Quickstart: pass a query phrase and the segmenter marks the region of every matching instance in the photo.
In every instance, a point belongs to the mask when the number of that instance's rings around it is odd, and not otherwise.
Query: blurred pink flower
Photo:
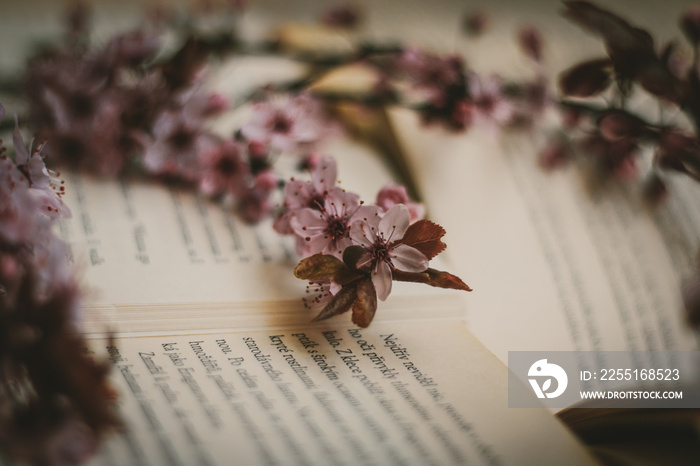
[[[304,155],[311,151],[322,141],[337,131],[337,127],[331,123],[319,103],[305,93],[290,98],[285,101],[272,100],[258,103],[254,107],[254,113],[250,121],[241,128],[241,133],[248,141],[260,143],[280,152]]]
[[[242,195],[247,188],[248,176],[250,172],[248,164],[243,159],[240,146],[232,140],[227,140],[200,153],[199,159],[202,171],[198,186],[202,192],[210,196],[215,196],[223,194]]]
[[[423,218],[425,214],[425,209],[423,204],[411,202],[406,189],[404,185],[398,185],[394,183],[389,183],[380,190],[377,196],[376,204],[380,209],[380,213],[383,214],[393,207],[394,205],[401,204],[405,205],[408,209],[410,218],[410,223],[412,223]]]

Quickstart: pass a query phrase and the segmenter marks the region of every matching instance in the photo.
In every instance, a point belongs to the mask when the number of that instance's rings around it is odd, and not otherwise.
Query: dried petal
[[[371,279],[362,279],[357,284],[357,297],[352,306],[352,321],[361,328],[367,328],[373,319],[377,308],[377,294],[375,288]]]
[[[405,244],[414,248],[421,252],[429,260],[433,258],[446,249],[446,244],[441,241],[446,232],[442,227],[428,220],[420,220],[409,226],[403,237],[399,242]]]

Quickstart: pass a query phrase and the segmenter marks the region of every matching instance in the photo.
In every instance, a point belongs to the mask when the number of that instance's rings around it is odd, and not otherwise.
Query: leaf
[[[366,250],[361,246],[356,245],[352,245],[345,248],[343,255],[343,261],[346,265],[352,269],[357,269],[357,263]]]
[[[473,290],[458,277],[447,272],[435,270],[435,269],[430,268],[423,272],[418,273],[401,271],[397,269],[392,270],[392,278],[397,281],[422,283],[436,287],[454,289],[466,291],[471,291]]]
[[[356,280],[365,274],[352,270],[343,262],[334,256],[321,254],[316,254],[300,261],[294,271],[294,275],[298,278],[312,281],[331,280],[341,285],[344,285]]]
[[[330,280],[342,268],[346,267],[344,263],[334,256],[321,254],[316,254],[309,257],[302,259],[296,267],[293,274],[298,278],[306,280]]]
[[[627,80],[636,80],[646,90],[655,95],[678,103],[681,97],[678,89],[680,84],[678,80],[658,57],[655,50],[653,38],[646,30],[633,26],[625,20],[609,11],[600,8],[588,2],[582,1],[567,1],[565,7],[564,16],[602,37],[609,55],[614,64],[618,79],[623,82]]]
[[[402,239],[396,242],[408,245],[418,250],[422,253],[430,260],[446,249],[446,244],[441,241],[442,236],[447,232],[442,227],[428,220],[423,219],[416,222],[409,226]]]
[[[542,391],[544,392],[548,390],[549,389],[551,385],[552,379],[547,379],[544,383],[542,387]]]
[[[644,50],[649,50],[653,52],[654,46],[652,37],[647,31],[633,26],[625,20],[611,12],[585,1],[565,1],[565,7],[564,16],[590,31],[599,35],[603,38],[610,53],[614,54]]]
[[[605,90],[610,84],[612,80],[612,63],[609,58],[598,58],[600,59],[589,60],[578,64],[560,74],[558,83],[561,92],[567,96],[584,97],[588,97],[596,95]]]
[[[373,319],[377,308],[377,294],[371,278],[368,277],[357,282],[357,297],[352,306],[352,322],[362,328],[367,328]]]
[[[356,300],[357,296],[357,288],[355,284],[351,284],[343,287],[341,289],[335,296],[320,312],[312,321],[322,321],[348,311]]]

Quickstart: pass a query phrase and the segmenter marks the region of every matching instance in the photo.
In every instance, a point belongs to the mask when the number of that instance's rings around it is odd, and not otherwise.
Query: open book
[[[290,274],[296,260],[292,244],[274,234],[269,224],[247,227],[219,207],[189,193],[136,181],[107,182],[69,175],[67,201],[74,217],[60,226],[78,264],[84,264],[84,281],[89,294],[82,320],[92,337],[92,350],[111,359],[127,430],[107,443],[96,464],[469,464],[587,464],[591,455],[547,409],[508,409],[508,390],[530,391],[525,385],[508,386],[506,363],[508,350],[622,350],[691,349],[697,346],[680,317],[679,279],[692,267],[699,216],[691,215],[698,188],[679,179],[680,193],[664,211],[647,213],[630,192],[617,188],[596,199],[587,194],[574,171],[545,176],[535,164],[533,140],[510,139],[500,146],[477,132],[456,136],[419,128],[415,115],[393,111],[390,120],[412,176],[433,220],[447,228],[446,268],[457,273],[476,290],[469,295],[415,286],[397,286],[369,329],[356,329],[345,314],[316,325],[300,301],[305,285]],[[339,159],[343,183],[369,200],[392,176],[373,151],[347,138],[327,150]],[[107,331],[115,332],[115,341],[103,338]]]
[[[73,218],[62,223],[60,228],[77,264],[81,264],[87,297],[82,321],[91,337],[91,351],[114,362],[112,379],[127,429],[107,442],[94,464],[564,464],[591,464],[592,456],[547,409],[509,409],[508,390],[517,390],[534,397],[525,385],[509,386],[507,368],[473,336],[465,321],[465,302],[459,292],[398,283],[368,330],[354,327],[347,314],[319,323],[310,323],[314,315],[301,304],[305,284],[291,275],[296,261],[293,244],[274,233],[268,222],[252,228],[208,200],[176,189],[134,180],[106,181],[67,173],[66,203],[72,207]],[[370,200],[392,175],[375,151],[346,137],[327,150],[338,158],[342,184]]]

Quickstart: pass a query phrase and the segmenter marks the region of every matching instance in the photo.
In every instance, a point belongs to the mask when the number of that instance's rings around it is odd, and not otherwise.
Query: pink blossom
[[[392,267],[407,272],[422,272],[428,268],[428,260],[423,253],[412,247],[404,244],[397,244],[398,240],[402,239],[409,225],[409,210],[404,204],[398,204],[393,207],[381,218],[377,215],[369,217],[365,220],[355,222],[351,225],[350,236],[353,241],[366,249],[357,263],[358,268],[363,267],[368,267],[372,269],[371,276],[378,298],[383,301],[389,296],[392,286]]]
[[[337,128],[329,122],[319,103],[306,94],[301,94],[283,102],[275,101],[267,101],[255,104],[252,120],[241,128],[241,133],[247,140],[262,143],[277,151],[288,153],[308,153],[319,143],[331,135]]]
[[[54,218],[63,217],[68,219],[71,215],[70,210],[61,199],[65,192],[64,181],[59,179],[60,174],[46,168],[41,152],[43,145],[39,145],[34,151],[31,146],[27,149],[19,129],[17,118],[15,116],[15,128],[13,134],[13,143],[16,153],[16,167],[26,178],[29,183],[29,194],[38,200],[41,211],[48,216]]]
[[[469,86],[469,92],[472,100],[475,119],[490,125],[503,126],[509,123],[514,114],[515,109],[513,103],[506,98],[503,94],[501,85],[501,81],[497,76],[492,76],[483,81],[474,73],[470,73],[468,80]]]
[[[269,198],[270,192],[258,186],[253,186],[245,192],[239,197],[236,209],[243,219],[250,223],[257,223],[270,214],[272,210],[272,205]]]
[[[196,180],[198,173],[198,160],[206,157],[205,153],[213,149],[216,143],[215,137],[203,130],[201,121],[187,117],[185,113],[168,111],[161,114],[154,125],[152,140],[146,142],[143,158],[144,167],[152,174],[179,177],[189,180]]]
[[[401,204],[405,205],[408,209],[410,217],[410,223],[412,223],[423,218],[425,214],[425,209],[423,204],[411,202],[406,189],[405,186],[389,183],[381,189],[377,196],[376,205],[379,207],[382,214],[391,209],[394,205]]]
[[[329,254],[341,258],[346,247],[352,244],[349,235],[350,225],[356,220],[366,217],[372,217],[376,212],[376,207],[369,207],[361,206],[357,195],[345,192],[336,188],[326,196],[321,209],[304,208],[294,211],[290,222],[293,230],[302,240],[298,243],[301,247],[303,256],[307,257],[317,253]]]
[[[249,166],[242,158],[240,146],[231,140],[225,140],[220,144],[202,152],[199,158],[201,164],[202,172],[199,183],[200,190],[207,195],[214,196],[222,194],[241,195],[246,191],[249,172]]]
[[[441,94],[443,88],[454,84],[460,81],[463,76],[463,63],[461,58],[456,55],[447,55],[443,57],[431,54],[417,48],[407,48],[403,53],[399,60],[399,65],[406,73],[416,86],[430,89],[433,94]]]
[[[293,234],[294,232],[290,224],[294,211],[304,208],[321,209],[329,192],[335,189],[342,191],[336,186],[337,172],[337,168],[336,161],[331,157],[323,157],[311,174],[311,181],[307,182],[293,179],[285,186],[284,206],[285,210],[276,220],[274,224],[275,230],[282,234]]]
[[[333,297],[342,287],[336,283],[330,280],[321,280],[319,281],[310,281],[306,288],[306,292],[307,296],[302,298],[305,308],[310,309],[314,309],[323,307],[332,300]]]

